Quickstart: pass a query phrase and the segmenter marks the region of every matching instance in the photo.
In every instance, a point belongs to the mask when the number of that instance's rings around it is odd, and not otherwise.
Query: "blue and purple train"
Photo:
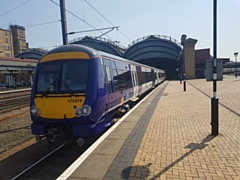
[[[68,135],[78,138],[80,143],[83,139],[81,138],[91,137],[103,132],[106,128],[112,124],[113,118],[118,112],[131,106],[135,103],[138,98],[165,80],[165,73],[163,70],[134,62],[123,58],[99,51],[93,49],[82,45],[71,44],[61,46],[50,51],[41,58],[38,63],[36,69],[32,88],[30,104],[30,110],[32,122],[31,127],[32,132],[39,140],[43,137],[51,138],[63,135]]]

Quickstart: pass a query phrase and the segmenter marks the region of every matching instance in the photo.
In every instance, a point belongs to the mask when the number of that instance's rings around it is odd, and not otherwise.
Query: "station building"
[[[38,60],[32,59],[11,58],[4,57],[0,57],[0,84],[4,84],[14,86],[18,85],[16,84],[19,83],[28,83],[32,84],[32,80],[33,76]]]
[[[192,38],[187,38],[186,35],[182,35],[185,37],[184,42],[179,43],[177,40],[169,36],[161,35],[151,35],[140,38],[136,40],[126,48],[122,46],[115,42],[109,41],[109,40],[90,37],[79,38],[71,41],[70,43],[75,44],[79,44],[91,47],[95,49],[119,56],[141,63],[159,68],[164,69],[166,73],[168,79],[175,79],[179,78],[179,75],[185,73],[185,77],[188,79],[197,78],[205,78],[206,60],[211,59],[210,48],[196,50],[195,47],[197,40]],[[229,58],[220,58],[223,60],[223,64],[229,62]]]
[[[160,35],[153,35],[145,36],[134,41],[127,47],[120,45],[119,42],[109,40],[104,38],[85,36],[85,37],[72,40],[69,44],[80,44],[118,56],[126,58],[131,60],[137,62],[156,67],[165,70],[168,79],[178,79],[181,74],[185,74],[186,79],[197,78],[205,78],[206,60],[213,58],[210,54],[210,48],[206,49],[200,49],[196,50],[195,47],[197,40],[192,38],[187,38],[187,36],[182,34],[180,42],[170,36]],[[23,75],[29,80],[31,79],[29,75],[33,73],[38,59],[47,52],[46,50],[34,48],[30,49],[26,41],[25,28],[18,25],[11,25],[9,30],[0,29],[0,58],[3,57],[0,61],[1,72],[0,83],[4,81],[8,83],[18,82],[22,79]],[[229,62],[229,58],[224,58],[223,63]],[[9,60],[5,59],[9,57]]]
[[[33,49],[28,48],[28,44],[26,40],[25,28],[23,26],[15,25],[10,25],[9,29],[0,29],[0,83],[3,87],[3,85],[11,85],[13,86],[19,83],[31,83],[37,62],[46,51],[42,49],[32,48]]]

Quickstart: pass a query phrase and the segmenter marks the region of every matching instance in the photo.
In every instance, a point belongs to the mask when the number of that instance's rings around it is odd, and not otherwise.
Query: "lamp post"
[[[212,131],[212,135],[218,135],[219,133],[219,124],[218,113],[219,115],[218,108],[218,101],[219,99],[217,97],[217,0],[214,0],[213,3],[213,63],[214,61],[213,70],[213,96],[211,99],[211,119]]]
[[[234,53],[235,59],[235,76],[237,79],[237,60],[238,52],[236,52]]]
[[[180,50],[178,59],[179,67],[179,76],[180,84],[182,84],[183,74],[182,76],[183,71],[182,58],[182,50],[181,52]]]
[[[181,37],[181,44],[183,47],[182,57],[183,69],[182,73],[183,77],[183,88],[185,92],[186,90],[186,85],[185,70],[185,58],[184,53],[185,55],[184,51],[185,53],[185,42],[187,37],[184,33]]]

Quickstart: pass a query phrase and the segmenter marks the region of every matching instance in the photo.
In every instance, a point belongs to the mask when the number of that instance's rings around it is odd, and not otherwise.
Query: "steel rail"
[[[20,173],[11,179],[11,180],[15,180],[19,178],[35,167],[45,160],[50,156],[62,148],[68,143],[66,142],[64,143],[60,146],[52,151],[48,154],[36,162]]]
[[[12,110],[20,109],[20,108],[28,106],[30,101],[30,95],[22,95],[24,96],[16,97],[9,97],[4,99],[0,99],[0,113],[3,113],[8,112]]]

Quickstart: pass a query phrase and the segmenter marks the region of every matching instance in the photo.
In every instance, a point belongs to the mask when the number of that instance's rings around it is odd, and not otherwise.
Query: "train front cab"
[[[37,66],[36,72],[32,89],[30,105],[31,117],[32,121],[31,128],[33,134],[43,137],[50,136],[53,134],[72,134],[73,137],[85,137],[92,136],[102,131],[98,128],[95,128],[98,123],[103,119],[105,108],[101,105],[106,103],[105,99],[106,97],[106,89],[104,89],[104,75],[100,72],[102,67],[98,58],[90,58],[88,54],[83,52],[57,52],[55,53],[46,55],[42,58]],[[79,83],[81,79],[86,82]]]

